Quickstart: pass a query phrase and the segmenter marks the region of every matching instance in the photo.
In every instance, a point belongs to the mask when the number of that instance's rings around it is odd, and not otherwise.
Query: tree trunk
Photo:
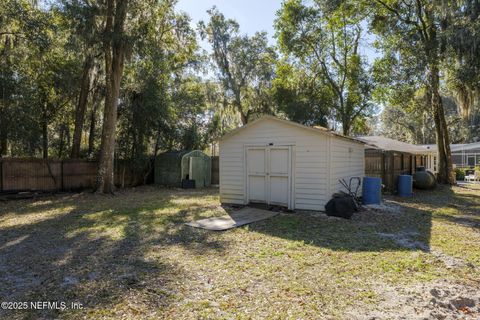
[[[8,125],[7,120],[6,109],[8,108],[7,104],[7,100],[5,96],[5,91],[7,90],[4,90],[2,100],[1,98],[0,105],[0,158],[5,155],[7,155],[8,143]]]
[[[240,111],[241,121],[242,121],[242,125],[246,125],[248,122],[248,118],[244,112]]]
[[[456,177],[455,173],[453,169],[453,164],[451,156],[451,149],[450,144],[451,142],[448,129],[448,126],[446,122],[444,108],[440,99],[440,103],[438,107],[439,118],[443,134],[444,143],[445,163],[445,173],[447,177],[445,183],[452,185],[456,184]]]
[[[107,2],[107,14],[105,31],[109,37],[104,41],[106,80],[106,88],[104,118],[101,142],[99,165],[98,166],[96,191],[103,193],[113,193],[114,189],[114,163],[115,133],[117,118],[117,112],[120,84],[123,72],[125,53],[125,42],[123,38],[124,32],[124,24],[126,16],[127,6],[127,0],[109,0]],[[113,34],[113,39],[109,36]]]
[[[238,91],[235,92],[235,99],[234,103],[240,115],[242,125],[246,125],[248,122],[248,115],[244,112],[242,107],[240,93],[238,88]]]
[[[0,158],[5,155],[7,155],[8,143],[8,131],[7,110],[9,110],[9,106],[11,97],[11,93],[6,83],[2,83],[2,89],[0,101]],[[10,42],[10,37],[5,37],[2,53],[3,53],[2,62],[2,76],[9,77],[13,76],[10,72],[10,52],[9,50],[11,45]],[[8,71],[8,75],[3,73],[7,73]]]
[[[2,132],[1,134],[0,141],[0,157],[7,155],[8,146],[8,142],[6,134]]]
[[[76,110],[75,119],[75,124],[73,138],[72,148],[70,157],[74,159],[79,157],[84,122],[87,103],[88,101],[88,95],[91,88],[93,76],[94,68],[94,59],[92,55],[88,54],[86,58],[84,63],[80,91]]]
[[[4,115],[4,110],[3,112],[1,105],[0,107],[0,158],[5,155],[7,155],[8,143],[8,132],[7,127],[6,118]]]
[[[58,157],[62,159],[66,158],[68,155],[68,151],[67,149],[70,144],[70,131],[69,127],[67,123],[61,125],[59,140],[60,140],[58,151]]]
[[[92,156],[94,149],[95,136],[96,124],[96,115],[98,107],[100,103],[99,101],[98,103],[98,90],[96,90],[93,96],[92,103],[92,108],[90,116],[90,126],[89,130],[88,149],[88,157]]]
[[[47,104],[48,103],[44,102],[42,110],[42,142],[43,158],[46,159],[48,158],[48,121],[47,108]]]
[[[354,121],[351,119],[349,119],[349,116],[345,114],[342,117],[342,132],[344,136],[348,136],[350,135],[351,123]],[[341,108],[344,109],[344,107]]]
[[[455,179],[451,156],[449,132],[447,127],[443,105],[439,89],[439,72],[437,64],[431,63],[430,66],[430,77],[431,99],[432,110],[435,124],[436,140],[437,144],[439,161],[438,162],[438,180],[440,183],[451,184],[455,184]]]
[[[440,59],[439,54],[439,39],[435,22],[435,16],[434,12],[426,7],[417,10],[417,14],[421,19],[425,18],[426,23],[423,29],[422,37],[426,56],[428,61],[430,93],[431,104],[435,126],[436,139],[438,152],[438,170],[437,179],[439,183],[450,184],[455,184],[455,176],[451,156],[449,133],[445,118],[445,114],[440,92],[440,88],[439,63]]]
[[[65,129],[63,125],[63,123],[60,128],[59,140],[58,153],[58,157],[61,158],[62,158],[62,155],[64,147],[65,133]]]

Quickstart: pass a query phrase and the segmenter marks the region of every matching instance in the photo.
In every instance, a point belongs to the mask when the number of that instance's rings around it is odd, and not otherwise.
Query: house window
[[[470,166],[472,167],[475,166],[475,155],[468,155],[467,162],[469,167]]]
[[[433,156],[433,168],[434,172],[437,172],[437,156]]]

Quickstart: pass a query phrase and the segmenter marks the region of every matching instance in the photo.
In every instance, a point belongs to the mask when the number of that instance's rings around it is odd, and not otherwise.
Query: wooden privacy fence
[[[211,159],[211,184],[214,185],[218,185],[219,183],[219,156],[212,156]]]
[[[75,190],[89,188],[93,188],[95,184],[98,160],[58,160],[4,158],[0,160],[0,191],[27,191],[25,190],[38,191]],[[123,160],[116,160],[114,166],[115,183],[117,186],[124,187],[136,185],[144,178],[134,174],[133,167],[130,162]]]
[[[397,186],[398,176],[402,174],[413,174],[417,166],[425,166],[425,157],[421,155],[417,155],[413,154],[394,151],[386,151],[369,149],[365,151],[365,176],[380,177],[385,187],[385,191],[393,193],[397,191]]]

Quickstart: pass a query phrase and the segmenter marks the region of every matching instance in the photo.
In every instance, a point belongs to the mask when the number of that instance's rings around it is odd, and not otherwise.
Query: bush
[[[457,181],[460,180],[464,180],[465,176],[465,170],[460,168],[456,168],[455,171],[456,175],[456,179]]]

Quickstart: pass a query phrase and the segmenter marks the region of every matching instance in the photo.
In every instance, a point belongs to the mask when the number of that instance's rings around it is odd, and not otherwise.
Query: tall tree
[[[239,24],[234,20],[228,19],[214,7],[209,10],[210,20],[207,24],[200,22],[200,28],[202,36],[207,38],[213,49],[212,57],[215,63],[218,78],[224,87],[225,98],[229,100],[240,116],[242,124],[246,124],[250,119],[252,115],[271,109],[270,99],[265,97],[271,86],[271,81],[274,75],[274,63],[276,56],[274,48],[268,46],[268,40],[265,32],[258,32],[251,37],[239,34]]]
[[[91,108],[89,118],[89,127],[88,142],[87,157],[93,157],[94,153],[97,122],[98,114],[98,110],[102,102],[103,92],[103,86],[98,84],[98,77],[96,80],[97,83],[94,86],[94,90],[91,96]]]
[[[436,140],[435,128],[431,106],[430,91],[428,87],[428,74],[425,73],[424,64],[411,63],[417,58],[404,51],[401,56],[386,51],[384,57],[376,59],[373,68],[373,73],[376,85],[371,98],[378,104],[383,106],[376,129],[377,133],[388,137],[415,144],[434,144]],[[460,125],[461,121],[457,108],[453,100],[447,96],[442,96],[442,102],[444,106],[447,125],[452,141],[456,143],[461,142],[466,133],[464,127]]]
[[[80,93],[79,93],[77,105],[75,113],[75,123],[73,137],[72,148],[70,156],[72,158],[78,158],[80,154],[81,141],[86,111],[87,108],[88,96],[93,86],[96,70],[94,57],[89,54],[85,59],[80,86]]]
[[[137,163],[148,162],[152,153],[173,148],[202,148],[211,141],[209,121],[217,110],[206,98],[207,86],[197,75],[207,59],[199,53],[195,32],[187,15],[175,11],[176,0],[124,1],[56,0],[39,6],[23,0],[7,0],[0,7],[0,152],[10,156],[53,157],[82,156],[80,145],[83,133],[89,131],[88,156],[97,157],[97,145],[101,144],[99,192],[111,192],[113,183],[111,175],[114,149],[117,158],[122,157]],[[245,97],[261,97],[263,104],[266,90],[249,90]],[[83,128],[87,112],[89,130]],[[102,141],[96,138],[102,125]],[[101,108],[103,100],[106,108]]]
[[[45,92],[41,95],[38,79],[42,77],[35,68],[39,65],[38,60],[50,50],[52,41],[51,36],[52,32],[51,17],[50,12],[43,12],[30,3],[16,0],[6,0],[0,7],[0,49],[1,57],[0,70],[0,155],[6,155],[10,148],[11,155],[27,153],[32,156],[36,155],[36,151],[41,148],[39,139],[42,135],[39,124],[42,112],[38,109],[40,96],[46,96]]]
[[[279,61],[276,66],[276,76],[273,82],[273,95],[278,106],[278,112],[286,115],[288,119],[310,126],[316,125],[327,126],[330,113],[329,106],[324,101],[331,101],[330,90],[319,90],[319,87],[325,88],[317,83],[317,79],[310,79],[308,73],[300,66],[296,66],[286,61]]]
[[[115,133],[117,121],[117,113],[120,85],[123,73],[125,58],[128,48],[128,43],[125,32],[125,23],[129,2],[129,0],[107,0],[106,5],[106,18],[104,36],[104,51],[106,79],[105,88],[105,95],[104,118],[98,167],[96,188],[97,192],[110,193],[114,192],[114,162],[115,140]]]
[[[301,0],[287,0],[282,5],[275,23],[280,48],[286,55],[293,56],[303,68],[309,83],[315,84],[317,92],[325,92],[321,95],[331,97],[330,101],[324,101],[331,110],[332,118],[341,123],[343,135],[349,135],[358,117],[364,117],[371,113],[373,107],[370,101],[370,94],[372,87],[370,76],[366,69],[366,65],[359,52],[360,41],[362,34],[361,22],[363,17],[359,15],[359,11],[355,2],[351,1],[342,1],[333,3],[319,0],[308,4]]]
[[[1,8],[0,37],[2,41],[1,48],[3,44],[2,77],[3,100],[1,106],[0,126],[6,134],[2,139],[3,149],[10,149],[10,155],[23,155],[36,156],[41,155],[45,158],[51,156],[59,156],[63,151],[63,143],[68,137],[69,117],[63,118],[58,115],[68,113],[76,94],[77,70],[78,58],[70,52],[64,50],[70,31],[61,15],[55,10],[51,9],[47,10],[42,7],[23,1],[9,0]],[[63,134],[53,134],[57,130]]]
[[[443,67],[446,71],[446,80],[448,91],[455,97],[459,112],[463,120],[463,125],[466,129],[466,133],[462,142],[466,143],[480,140],[478,133],[480,129],[480,25],[478,22],[480,19],[480,2],[475,0],[460,0],[456,1],[451,1],[448,6],[442,6],[442,21],[441,25],[444,45],[446,49],[443,54],[444,60]]]
[[[442,47],[441,30],[442,14],[437,2],[420,0],[376,0],[372,25],[373,29],[386,49],[415,58],[413,62],[424,67],[428,86],[431,110],[435,125],[437,146],[439,155],[438,178],[439,182],[451,184],[455,183],[455,176],[452,164],[450,146],[450,139],[440,89],[440,71]]]

